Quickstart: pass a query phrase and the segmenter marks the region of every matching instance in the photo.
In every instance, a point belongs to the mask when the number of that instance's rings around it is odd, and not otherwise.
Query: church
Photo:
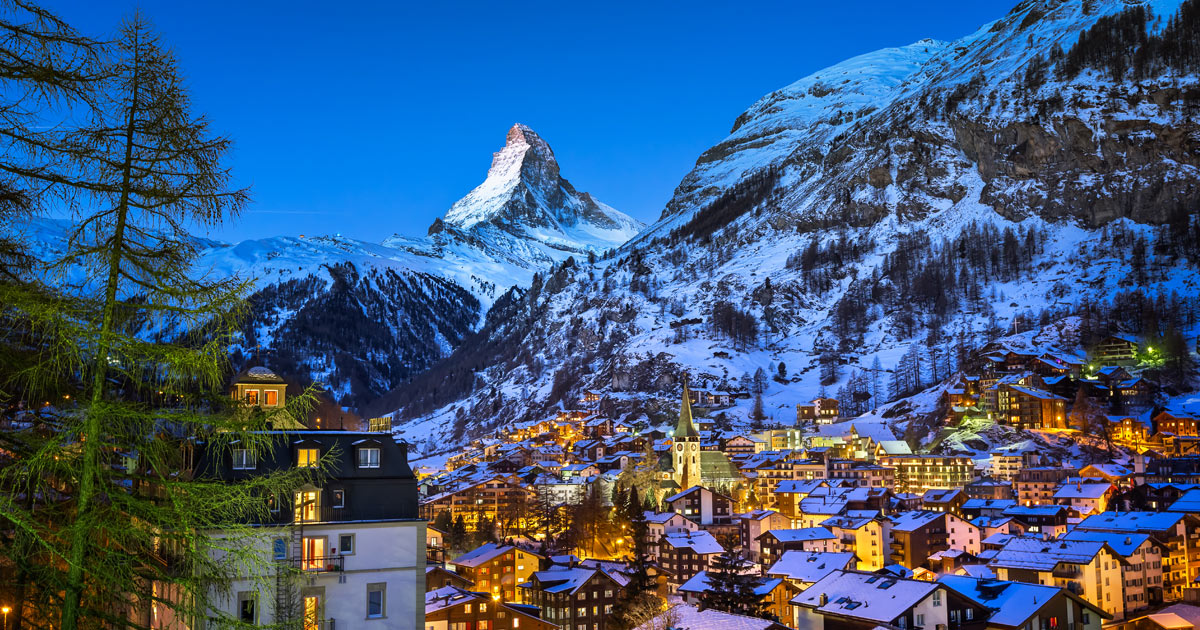
[[[660,490],[670,495],[695,486],[701,486],[728,494],[734,487],[743,481],[743,477],[725,453],[715,450],[704,450],[701,446],[701,437],[693,419],[690,390],[684,381],[681,404],[678,422],[672,434],[672,443],[669,457],[664,454],[659,458]]]

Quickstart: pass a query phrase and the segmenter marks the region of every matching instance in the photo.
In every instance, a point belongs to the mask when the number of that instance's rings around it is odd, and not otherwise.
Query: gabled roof
[[[711,533],[707,531],[696,531],[694,532],[681,532],[666,534],[664,538],[664,544],[677,549],[687,548],[699,555],[705,555],[723,553],[724,549]]]
[[[710,591],[712,587],[706,570],[702,570],[678,587],[678,592],[697,593],[704,593]],[[759,597],[767,596],[784,581],[780,578],[766,578],[758,577],[756,586],[753,589],[754,594]]]
[[[477,567],[509,551],[516,548],[508,545],[501,546],[494,543],[487,543],[467,552],[451,561],[455,566]]]
[[[940,577],[938,581],[978,604],[992,610],[992,614],[988,617],[988,625],[1016,628],[1024,625],[1054,598],[1060,594],[1072,598],[1098,615],[1104,618],[1112,618],[1108,614],[1062,588],[1036,584],[990,579],[979,579],[975,577],[948,575]]]
[[[1011,499],[969,499],[963,503],[962,509],[966,510],[979,509],[996,509],[1003,510],[1016,505],[1016,501]]]
[[[919,529],[944,517],[946,513],[921,510],[898,513],[889,517],[893,524],[892,531],[910,532]]]
[[[1092,499],[1099,499],[1112,490],[1113,486],[1109,482],[1097,483],[1090,483],[1072,482],[1063,484],[1055,493],[1053,497],[1057,499],[1069,499],[1073,498]]]
[[[790,550],[784,552],[778,561],[767,570],[767,575],[782,577],[801,582],[817,582],[834,571],[846,569],[851,563],[857,561],[854,552],[814,552],[795,550]]]
[[[808,527],[810,528],[780,529],[771,530],[760,535],[759,539],[769,535],[782,543],[832,539],[836,537],[827,529],[823,527]]]
[[[1110,548],[1119,555],[1128,558],[1144,543],[1149,539],[1149,535],[1144,533],[1137,533],[1090,531],[1075,529],[1064,534],[1061,538],[1065,540],[1071,540],[1101,542],[1107,543]]]
[[[936,590],[944,587],[938,583],[891,577],[856,571],[834,571],[791,599],[790,603],[814,610],[820,613],[860,619],[877,623],[888,624],[918,604]]]
[[[598,574],[609,580],[616,582],[612,575],[604,571],[593,568],[552,566],[549,570],[533,572],[529,582],[519,585],[525,588],[534,588],[549,593],[563,593],[574,594]]]
[[[1090,564],[1101,551],[1108,546],[1103,541],[1064,540],[1046,541],[1024,537],[1017,537],[1010,540],[996,555],[989,565],[993,567],[1050,571],[1056,568],[1060,563],[1081,564]]]
[[[1186,513],[1200,513],[1200,489],[1192,489],[1185,492],[1173,503],[1169,506],[1168,511]]]
[[[1087,517],[1077,525],[1077,529],[1088,529],[1106,531],[1139,532],[1153,533],[1173,529],[1184,518],[1184,514],[1176,512],[1104,512]]]
[[[650,620],[639,626],[634,630],[645,630],[666,627],[665,620],[670,619],[672,627],[682,630],[770,630],[787,629],[781,624],[768,620],[734,614],[712,609],[699,610],[697,607],[685,604],[677,604]]]

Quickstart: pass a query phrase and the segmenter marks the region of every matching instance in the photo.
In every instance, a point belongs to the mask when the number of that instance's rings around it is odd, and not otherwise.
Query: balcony
[[[1072,566],[1060,566],[1052,570],[1052,575],[1054,578],[1071,579],[1077,579],[1082,575],[1082,571],[1078,567]]]
[[[321,556],[298,558],[292,560],[293,565],[299,568],[303,571],[313,573],[338,572],[344,571],[344,556],[338,555],[336,556]]]

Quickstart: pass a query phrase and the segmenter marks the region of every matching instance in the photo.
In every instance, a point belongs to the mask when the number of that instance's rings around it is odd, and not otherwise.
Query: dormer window
[[[363,447],[358,449],[358,468],[380,468],[380,449],[375,447]]]
[[[232,470],[252,470],[256,468],[256,456],[251,450],[247,449],[238,448],[232,450]]]
[[[299,448],[297,451],[297,467],[317,467],[320,456],[319,448]]]

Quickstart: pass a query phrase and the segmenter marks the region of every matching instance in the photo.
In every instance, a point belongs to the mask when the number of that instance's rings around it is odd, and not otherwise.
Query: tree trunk
[[[80,602],[84,585],[83,564],[89,540],[92,536],[93,504],[96,492],[95,482],[100,470],[100,419],[97,412],[103,405],[111,339],[114,322],[126,221],[128,215],[136,112],[138,108],[139,64],[138,38],[135,32],[134,47],[132,95],[126,122],[122,190],[117,210],[117,221],[111,243],[108,276],[106,280],[103,314],[94,361],[90,400],[83,431],[83,458],[77,504],[76,520],[72,533],[67,584],[62,617],[62,630],[76,630],[80,611]]]

